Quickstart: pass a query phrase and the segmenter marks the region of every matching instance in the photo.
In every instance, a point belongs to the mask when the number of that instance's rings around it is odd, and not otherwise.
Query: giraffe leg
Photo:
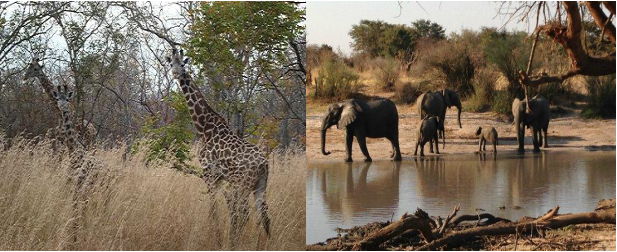
[[[216,202],[216,195],[219,190],[217,183],[218,179],[210,173],[211,169],[207,169],[202,176],[207,188],[210,204],[210,210],[208,214],[208,219],[211,223],[211,225],[214,229],[215,234],[214,237],[218,245],[221,246],[223,245],[223,240],[221,239],[221,235],[219,225],[219,219],[218,208]]]
[[[254,190],[255,206],[259,216],[260,223],[264,228],[268,238],[270,237],[270,220],[268,216],[268,207],[266,203],[266,195],[267,176],[262,176],[259,180],[255,192]]]

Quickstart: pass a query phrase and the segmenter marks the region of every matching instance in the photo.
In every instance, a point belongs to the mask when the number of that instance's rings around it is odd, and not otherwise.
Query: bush
[[[588,103],[582,112],[582,116],[586,118],[616,118],[616,79],[614,73],[613,75],[597,77],[588,77],[586,86],[588,90]]]
[[[462,43],[456,43],[447,41],[443,41],[433,45],[428,45],[421,53],[420,63],[425,65],[418,70],[422,70],[427,67],[436,70],[435,76],[427,76],[431,79],[440,79],[445,83],[444,87],[449,89],[456,90],[460,97],[465,97],[473,93],[472,79],[475,73],[475,67],[470,54],[466,45]]]
[[[347,66],[340,60],[330,61],[323,64],[315,81],[315,98],[336,99],[345,99],[349,98],[358,91],[359,88],[357,84],[359,77],[352,69]]]
[[[377,71],[376,75],[379,87],[384,91],[393,91],[395,85],[399,78],[400,70],[400,63],[396,60],[392,58],[378,58],[374,61]]]
[[[513,99],[507,91],[496,91],[495,95],[494,95],[492,101],[493,99],[492,105],[491,107],[494,112],[502,114],[507,114],[511,113]]]
[[[485,110],[490,107],[495,91],[495,82],[497,81],[498,77],[496,73],[490,69],[484,68],[477,71],[473,79],[472,80],[474,92],[472,96],[467,101],[464,107],[467,111],[476,112],[480,112]]]
[[[568,82],[556,83],[558,82],[549,83],[543,84],[535,88],[528,88],[529,96],[532,97],[537,94],[541,94],[543,96],[549,101],[554,104],[556,101],[570,98],[573,96],[573,92]]]
[[[395,98],[398,102],[406,104],[411,104],[415,102],[416,100],[422,93],[417,86],[414,86],[411,82],[407,82],[401,83],[400,82],[395,85]]]
[[[518,81],[518,71],[522,69],[526,69],[528,63],[530,50],[531,46],[528,40],[525,40],[526,34],[523,32],[499,32],[489,29],[482,32],[481,36],[483,37],[484,53],[488,62],[492,63],[507,79],[509,83],[507,90],[510,97],[512,99],[523,94],[524,92]]]
[[[160,127],[156,124],[161,120],[157,117],[152,117],[148,119],[142,130],[145,137],[135,145],[133,147],[133,152],[137,152],[141,146],[147,149],[147,161],[161,160],[174,162],[174,167],[181,170],[187,168],[185,162],[190,161],[190,144],[194,136],[191,130],[193,126],[188,107],[182,94],[178,92],[173,92],[170,100],[166,101],[168,105],[172,107],[176,113],[171,123]]]

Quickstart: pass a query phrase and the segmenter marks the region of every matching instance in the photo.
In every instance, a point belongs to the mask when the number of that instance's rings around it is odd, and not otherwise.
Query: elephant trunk
[[[458,112],[458,120],[459,128],[462,128],[461,121],[461,114],[462,106],[460,105],[457,106]]]
[[[328,155],[332,153],[330,152],[325,150],[326,134],[326,129],[322,129],[321,134],[321,151],[323,155]]]

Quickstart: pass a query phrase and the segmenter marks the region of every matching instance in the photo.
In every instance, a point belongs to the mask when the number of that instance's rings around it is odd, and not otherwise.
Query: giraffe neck
[[[47,77],[44,73],[40,72],[42,73],[38,75],[39,82],[40,84],[43,88],[48,97],[48,98],[54,105],[56,104],[56,100],[53,96],[52,92],[53,88],[53,84],[52,83]],[[60,112],[61,110],[56,106],[52,106],[54,107]]]
[[[62,117],[62,121],[60,127],[60,134],[62,134],[64,138],[64,143],[71,152],[75,151],[77,149],[81,149],[79,144],[76,140],[76,133],[75,126],[73,120],[73,114],[71,110],[64,110],[57,108],[61,111]]]
[[[183,73],[181,78],[178,79],[181,88],[186,100],[190,112],[191,118],[195,126],[202,137],[206,141],[217,135],[226,134],[231,134],[231,131],[224,119],[211,108],[207,103],[204,97],[187,73]]]

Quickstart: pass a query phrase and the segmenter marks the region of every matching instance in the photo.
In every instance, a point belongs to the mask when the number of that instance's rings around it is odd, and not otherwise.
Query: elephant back
[[[418,108],[419,117],[422,119],[427,115],[437,116],[441,116],[445,109],[445,102],[443,96],[440,92],[435,92],[427,91],[417,99],[421,101],[420,102]]]

